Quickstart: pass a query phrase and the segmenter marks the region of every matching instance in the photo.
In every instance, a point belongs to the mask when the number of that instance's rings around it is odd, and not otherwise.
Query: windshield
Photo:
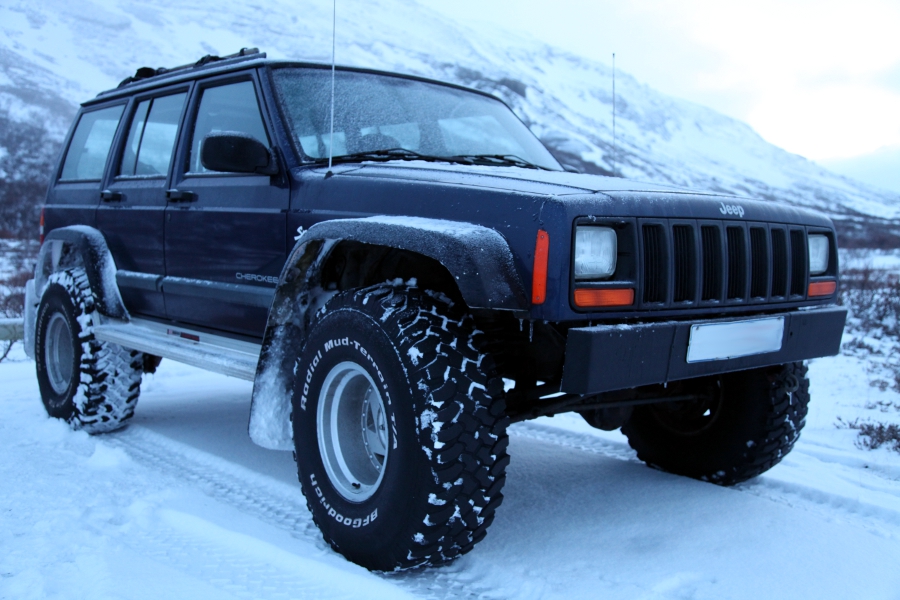
[[[366,159],[381,155],[385,158],[447,160],[480,164],[505,164],[561,170],[560,165],[519,119],[501,102],[484,96],[450,87],[398,77],[338,70],[335,75],[334,159]],[[282,107],[296,144],[308,160],[328,160],[330,135],[331,70],[289,67],[274,70],[275,83]],[[481,157],[493,157],[487,162],[478,162]]]

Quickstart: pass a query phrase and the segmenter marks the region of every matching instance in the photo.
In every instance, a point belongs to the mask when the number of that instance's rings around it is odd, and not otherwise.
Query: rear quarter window
[[[101,180],[110,148],[123,112],[124,104],[83,113],[80,117],[65,157],[60,180]]]

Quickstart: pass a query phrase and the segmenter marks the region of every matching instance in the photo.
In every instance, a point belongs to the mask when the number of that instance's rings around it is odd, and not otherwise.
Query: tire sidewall
[[[35,359],[38,382],[43,404],[49,416],[71,422],[76,417],[75,397],[81,384],[81,367],[83,351],[82,342],[83,332],[78,320],[78,310],[70,293],[62,286],[52,282],[43,294],[36,318],[35,343]],[[58,394],[49,381],[46,362],[47,328],[54,314],[61,314],[68,325],[73,346],[72,359],[72,377],[66,390]]]
[[[381,324],[362,312],[348,308],[339,308],[326,314],[314,326],[297,364],[293,395],[293,431],[300,481],[316,521],[326,538],[352,560],[366,564],[393,561],[391,548],[414,533],[409,529],[416,521],[417,506],[422,502],[419,483],[422,476],[431,476],[419,438],[414,395],[407,377],[408,369]],[[361,502],[352,502],[344,498],[333,486],[324,466],[319,446],[317,423],[319,396],[324,380],[333,367],[345,361],[354,362],[364,369],[379,388],[385,408],[388,425],[388,456],[382,481],[371,497]]]

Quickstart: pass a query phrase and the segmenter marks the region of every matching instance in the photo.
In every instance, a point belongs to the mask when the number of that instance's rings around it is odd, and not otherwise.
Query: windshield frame
[[[540,165],[537,167],[544,170],[561,171],[565,170],[558,160],[526,124],[504,100],[484,91],[456,84],[413,75],[358,67],[336,66],[335,70],[341,72],[355,73],[407,80],[443,87],[476,95],[499,104],[547,154],[551,165]],[[281,94],[276,79],[276,71],[286,69],[298,69],[324,71],[331,71],[331,65],[315,63],[291,62],[280,62],[267,64],[266,69],[275,107],[289,141],[301,166],[321,166],[328,163],[327,158],[317,158],[309,156],[303,149],[292,127],[291,117],[287,114],[287,103]],[[452,164],[465,164],[448,155],[444,157],[432,157],[437,161]],[[348,155],[334,155],[341,158],[341,163],[354,162]],[[412,159],[398,156],[395,160],[403,161]],[[498,164],[495,166],[507,168],[514,165]],[[360,163],[368,159],[360,159]]]

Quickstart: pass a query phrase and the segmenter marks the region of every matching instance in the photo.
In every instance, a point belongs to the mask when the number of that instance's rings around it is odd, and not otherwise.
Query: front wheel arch
[[[289,450],[293,447],[289,418],[294,365],[290,357],[293,349],[304,347],[311,319],[340,288],[329,271],[330,261],[338,248],[361,244],[363,249],[413,259],[413,265],[428,269],[439,264],[432,274],[407,271],[411,277],[431,282],[429,278],[437,276],[440,284],[436,289],[452,300],[456,289],[465,305],[473,310],[488,309],[519,315],[526,314],[530,307],[509,246],[505,238],[493,229],[469,223],[408,217],[391,216],[354,219],[336,219],[316,224],[300,236],[283,269],[269,313],[254,381],[248,430],[253,443],[269,449]],[[364,286],[373,281],[366,273],[363,277],[351,277],[342,289],[351,289],[351,281]],[[393,282],[400,278],[388,268],[376,269],[377,276]]]

